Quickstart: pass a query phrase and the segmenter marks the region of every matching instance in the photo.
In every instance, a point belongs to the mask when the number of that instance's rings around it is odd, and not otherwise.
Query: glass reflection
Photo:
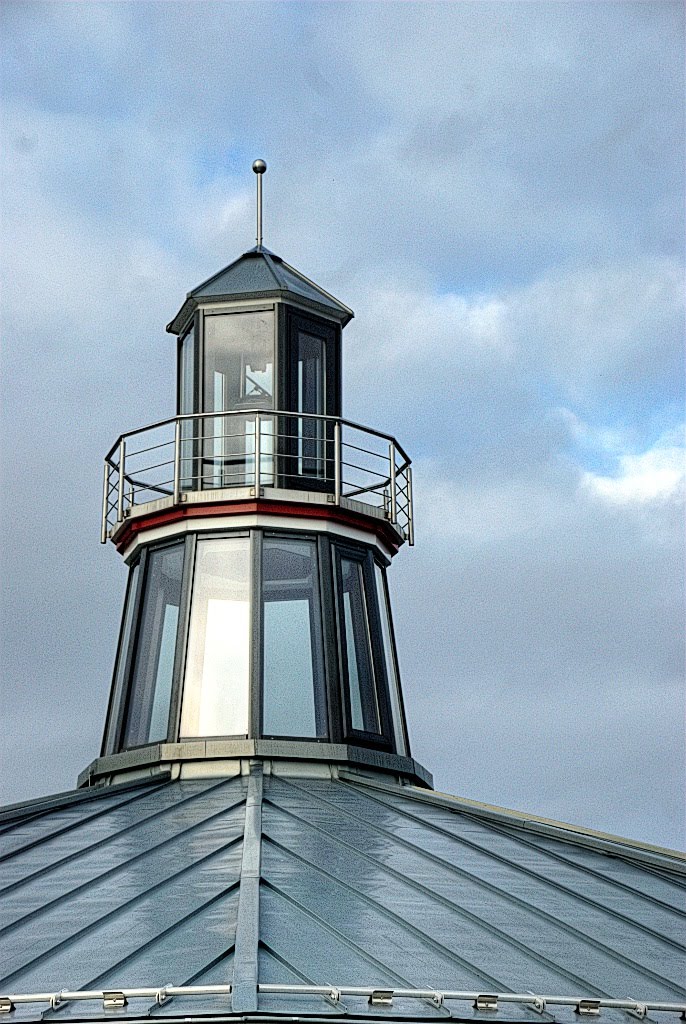
[[[362,563],[354,559],[341,558],[344,645],[346,653],[350,704],[351,724],[354,730],[378,734],[381,730],[373,667],[364,576]]]
[[[392,637],[390,605],[384,571],[379,564],[375,562],[375,572],[383,642],[384,658],[388,683],[390,704],[396,747],[398,753],[403,755],[407,754],[407,748],[403,723],[403,717],[400,700],[400,683],[398,675]]]
[[[123,742],[125,748],[166,739],[167,735],[171,689],[179,612],[183,561],[183,544],[177,544],[169,547],[152,551],[148,557],[145,581],[145,587]]]
[[[254,311],[250,312],[205,316],[205,352],[204,409],[207,413],[273,408],[274,324],[274,311]],[[202,483],[207,487],[229,487],[253,483],[255,473],[255,417],[238,416],[209,418],[205,420]],[[260,469],[263,483],[270,483],[273,472],[273,430],[270,420],[262,424]]]
[[[181,375],[179,393],[180,407],[179,411],[181,415],[189,415],[195,412],[195,333],[192,327],[182,340],[181,345],[180,371]],[[193,441],[195,429],[194,419],[181,421],[181,449],[180,454],[181,488],[185,490],[192,489],[194,472],[193,465],[194,446]]]
[[[221,539],[198,540],[194,580],[181,723],[181,736],[242,736],[248,734],[249,714],[250,635],[250,542],[247,536]]]
[[[328,732],[318,566],[316,541],[296,539],[265,538],[263,548],[262,604],[263,610],[263,734],[273,736],[326,737]]]

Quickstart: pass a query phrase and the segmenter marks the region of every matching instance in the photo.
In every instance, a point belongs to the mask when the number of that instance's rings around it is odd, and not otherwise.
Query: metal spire
[[[256,240],[258,249],[262,247],[262,175],[267,171],[267,165],[265,161],[261,159],[257,159],[252,163],[252,168],[257,177],[257,233]]]

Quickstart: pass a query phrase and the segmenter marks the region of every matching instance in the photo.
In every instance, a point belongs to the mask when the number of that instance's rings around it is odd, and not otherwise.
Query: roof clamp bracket
[[[576,1005],[575,1012],[580,1015],[600,1015],[600,1000],[596,999],[581,999]]]
[[[627,1011],[630,1015],[635,1017],[640,1020],[644,1019],[648,1013],[648,1006],[644,1003],[636,1003],[635,1007],[632,1008]]]
[[[9,997],[4,996],[0,996],[0,1014],[10,1013],[15,1010],[15,1005]]]
[[[335,987],[331,987],[329,994],[329,998],[332,1002],[336,1004],[340,1002],[341,993],[339,989]]]
[[[531,994],[533,997],[529,1006],[536,1012],[540,1014],[544,1014],[546,1010],[546,1001],[543,997],[537,996],[532,993]]]
[[[167,997],[167,987],[165,986],[156,992],[155,1000],[157,1005],[162,1005],[166,1001]]]
[[[62,993],[61,991],[51,995],[49,1001],[51,1010],[56,1010],[62,1001]]]
[[[440,1008],[443,1006],[445,997],[444,993],[436,991],[431,998],[431,1002],[436,1008]]]
[[[374,989],[371,993],[368,1001],[369,1005],[376,1006],[391,1006],[393,1002],[393,990]]]
[[[128,1005],[128,1001],[125,995],[122,991],[103,991],[103,1009],[106,1010],[123,1009]]]
[[[478,994],[475,999],[473,1005],[474,1009],[482,1011],[497,1011],[498,1007],[498,999],[496,995],[492,994]]]

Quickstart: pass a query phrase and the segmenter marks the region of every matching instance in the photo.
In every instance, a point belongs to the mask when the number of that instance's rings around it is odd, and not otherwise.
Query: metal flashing
[[[413,758],[351,744],[292,739],[233,739],[196,739],[172,743],[156,744],[98,758],[91,762],[79,776],[78,785],[86,785],[95,780],[107,779],[146,766],[168,772],[171,764],[213,762],[212,773],[217,774],[217,762],[224,760],[228,762],[256,757],[289,761],[356,765],[413,780],[420,786],[432,786],[432,775]],[[233,768],[227,763],[227,774],[234,774]]]
[[[246,805],[240,887],[239,891],[234,964],[234,977],[232,995],[232,1011],[244,1013],[257,1011],[258,1007],[257,995],[261,858],[262,826],[262,797],[263,789],[262,764],[258,761],[251,763]]]

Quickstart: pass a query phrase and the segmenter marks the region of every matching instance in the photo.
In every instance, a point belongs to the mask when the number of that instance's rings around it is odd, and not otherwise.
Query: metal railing
[[[634,999],[573,995],[540,995],[533,992],[486,993],[466,990],[398,989],[362,986],[257,983],[257,994],[296,996],[322,996],[337,1005],[344,996],[365,998],[371,1007],[389,1008],[395,1000],[420,1000],[432,1003],[438,1010],[448,1001],[467,1002],[474,1010],[494,1013],[505,1004],[519,1004],[541,1015],[554,1006],[573,1008],[578,1015],[599,1016],[601,1009],[626,1011],[640,1020],[655,1012],[679,1014],[681,1019],[686,1019],[686,1002],[673,1002],[650,999],[639,1001]],[[159,986],[122,989],[44,992],[0,995],[0,1014],[9,1014],[22,1004],[41,1003],[54,1010],[69,1002],[86,1001],[102,1001],[103,1011],[125,1008],[132,999],[153,1000],[158,1007],[174,997],[216,997],[217,1013],[226,1012],[225,1000],[233,994],[232,984],[210,985]],[[367,1011],[366,1017],[374,1018],[374,1012]]]
[[[322,495],[322,501],[339,505],[352,501],[382,514],[412,546],[414,539],[411,460],[394,437],[338,417],[273,410],[253,409],[177,416],[122,434],[105,458],[102,503],[101,542],[105,542],[134,509],[163,498],[172,506],[199,492],[241,488],[253,488],[255,496],[278,490],[303,490]]]

